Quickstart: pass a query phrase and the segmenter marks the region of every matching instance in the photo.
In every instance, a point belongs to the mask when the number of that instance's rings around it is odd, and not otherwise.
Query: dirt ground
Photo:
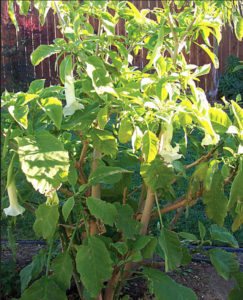
[[[228,293],[234,286],[234,280],[232,279],[228,281],[219,276],[213,266],[204,262],[191,262],[190,264],[168,274],[170,276],[177,282],[192,289],[197,295],[199,300],[226,300]],[[146,280],[137,278],[138,279],[129,280],[127,285],[122,289],[123,295],[129,295],[130,299],[136,300],[143,299],[143,300],[154,299],[150,294],[147,287]],[[25,266],[31,262],[32,256],[39,252],[40,249],[46,246],[40,245],[27,245],[17,244],[17,270],[20,271]],[[2,245],[1,259],[6,262],[12,260],[12,255],[11,251],[6,245]],[[71,300],[78,299],[74,286],[68,293],[68,299]],[[243,264],[243,254],[237,254],[240,265]],[[160,270],[164,270],[162,266]]]

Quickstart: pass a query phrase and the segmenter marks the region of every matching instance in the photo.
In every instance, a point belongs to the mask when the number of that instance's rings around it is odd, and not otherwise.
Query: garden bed
[[[207,263],[202,261],[203,262],[192,262],[185,267],[181,267],[175,271],[169,273],[170,277],[174,279],[178,283],[191,288],[196,294],[199,300],[222,300],[227,299],[229,291],[234,287],[234,280],[232,279],[228,281],[224,280],[221,276],[218,275],[214,267]],[[129,295],[129,299],[144,299],[142,300],[154,299],[152,295],[149,292],[147,285],[146,280],[141,278],[137,278],[128,281],[127,285],[122,289],[123,295]],[[16,257],[17,258],[16,265],[16,274],[20,272],[22,268],[31,263],[33,256],[40,251],[41,248],[46,247],[45,245],[35,244],[17,244]],[[13,260],[11,251],[7,244],[2,244],[2,263],[10,262]],[[73,284],[68,292],[68,299],[73,300],[80,299]],[[237,253],[238,260],[241,267],[243,264],[243,254]],[[10,299],[13,297],[17,297],[20,295],[12,294],[4,299]],[[202,253],[197,253],[195,257],[204,257]],[[165,270],[162,266],[160,270]]]

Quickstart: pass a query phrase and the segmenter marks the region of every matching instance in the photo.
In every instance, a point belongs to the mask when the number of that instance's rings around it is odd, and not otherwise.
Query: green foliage
[[[218,273],[226,280],[228,280],[231,276],[232,274],[238,270],[238,263],[236,259],[236,255],[233,254],[225,251],[218,248],[214,248],[216,249],[211,249],[209,253],[210,255],[210,259],[212,263],[215,267]]]
[[[237,94],[240,94],[243,99],[243,89],[242,85],[243,77],[243,70],[241,69],[233,71],[239,64],[240,66],[240,59],[235,56],[231,55],[226,58],[225,72],[219,76],[219,85],[218,90],[220,98],[221,97],[225,95],[226,99],[232,100],[230,99],[236,99]]]
[[[94,199],[96,198],[89,197],[86,202],[90,212],[93,215],[97,218],[101,219],[104,223],[110,225],[111,227],[114,223],[118,214],[116,208],[113,204],[108,203],[99,199]]]
[[[197,297],[193,291],[188,288],[178,284],[168,276],[160,271],[155,269],[145,268],[143,272],[149,280],[150,282],[149,286],[151,293],[155,293],[155,299],[168,300],[180,299],[191,300],[195,300],[198,298]]]
[[[95,297],[99,293],[103,286],[103,282],[109,279],[111,275],[112,271],[112,262],[108,252],[104,243],[97,237],[89,237],[87,245],[82,245],[78,247],[78,251],[76,257],[77,269],[80,274],[82,278],[82,281],[85,287],[91,292],[91,296]]]
[[[177,234],[174,232],[163,229],[160,236],[159,237],[158,242],[160,246],[164,253],[165,259],[165,271],[167,272],[173,270],[180,265],[182,257],[182,247]]]
[[[68,152],[64,148],[63,144],[55,137],[48,132],[42,130],[37,132],[35,136],[29,135],[24,137],[20,137],[16,138],[18,145],[18,153],[21,165],[22,170],[25,174],[28,180],[33,186],[36,190],[43,194],[47,195],[54,189],[60,187],[61,182],[68,180],[67,179],[69,164]]]
[[[212,240],[238,247],[237,242],[231,234],[221,227],[229,215],[233,220],[233,230],[237,230],[242,224],[241,184],[242,174],[243,120],[239,97],[234,101],[213,107],[208,102],[204,91],[196,86],[199,77],[208,73],[211,65],[198,66],[187,64],[184,54],[190,51],[191,43],[195,43],[207,53],[217,69],[219,62],[210,45],[210,33],[221,41],[221,27],[228,21],[233,21],[237,38],[242,39],[241,21],[238,5],[233,2],[215,1],[163,1],[162,8],[139,11],[130,1],[34,1],[34,7],[38,10],[42,26],[51,7],[58,18],[63,37],[55,39],[52,45],[40,45],[31,55],[32,64],[37,67],[45,58],[59,54],[54,65],[59,66],[59,75],[62,85],[45,87],[45,80],[36,80],[31,83],[28,92],[11,93],[5,91],[2,96],[4,150],[3,154],[3,182],[7,189],[8,197],[4,190],[4,217],[20,215],[24,210],[20,203],[35,212],[34,230],[37,236],[47,240],[49,247],[48,253],[38,254],[29,266],[21,271],[22,299],[67,299],[66,293],[73,275],[80,297],[89,299],[103,295],[105,299],[117,299],[121,288],[128,276],[131,263],[136,264],[144,259],[152,259],[154,252],[159,252],[165,263],[165,272],[190,263],[191,257],[182,243],[188,241],[202,245],[207,242],[210,221],[203,216],[195,218],[197,232],[179,232],[182,242],[175,231],[168,230],[169,224],[173,227],[172,210],[185,207],[189,213],[202,197],[207,217],[219,224],[211,227],[210,232]],[[191,290],[176,283],[161,271],[146,269],[142,272],[150,283],[150,289],[157,299],[197,299]],[[210,251],[211,260],[220,274],[225,278],[241,278],[235,258],[221,251]],[[141,71],[133,64],[133,56],[147,50],[147,62]],[[148,234],[152,229],[148,224],[159,215],[158,239]],[[126,36],[120,36],[115,33],[115,25],[122,20],[125,24]],[[61,240],[62,250],[53,260],[53,246],[57,237]],[[17,1],[21,13],[27,15],[30,2],[23,3]],[[13,2],[9,0],[9,11],[11,19],[17,25],[13,9]],[[97,34],[89,21],[90,16],[99,22]],[[30,281],[37,278],[45,265],[46,274],[28,287]],[[203,38],[202,44],[197,43],[199,35]],[[14,234],[8,237],[14,245]],[[43,196],[35,203],[36,194]],[[156,16],[153,20],[149,17],[151,12]],[[231,293],[230,297],[236,293],[238,286]],[[183,8],[178,14],[176,8]],[[6,208],[8,199],[11,205]],[[226,192],[230,195],[228,203]]]
[[[36,211],[36,220],[34,224],[33,228],[37,236],[42,236],[46,239],[51,239],[53,236],[56,230],[56,225],[58,220],[59,214],[57,205],[53,206],[48,206],[44,203],[40,205]]]

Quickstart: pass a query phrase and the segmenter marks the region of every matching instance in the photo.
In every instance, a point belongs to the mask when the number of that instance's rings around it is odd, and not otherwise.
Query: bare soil
[[[234,287],[234,279],[227,281],[220,277],[213,266],[204,262],[191,262],[190,264],[168,274],[172,278],[177,282],[192,289],[197,295],[199,300],[227,300],[229,291]],[[137,278],[128,281],[126,286],[122,290],[123,295],[129,295],[129,299],[137,300],[141,299],[146,300],[155,298],[148,291],[146,280],[141,278]],[[27,245],[17,244],[17,256],[16,267],[18,272],[32,261],[32,258],[44,245]],[[13,260],[11,251],[7,245],[2,245],[2,249],[1,258],[4,263]],[[73,285],[68,293],[68,300],[75,300],[79,298]],[[243,254],[237,254],[240,264],[243,263]],[[6,299],[11,299],[20,295],[11,295],[11,297]],[[160,270],[164,270],[162,266]]]

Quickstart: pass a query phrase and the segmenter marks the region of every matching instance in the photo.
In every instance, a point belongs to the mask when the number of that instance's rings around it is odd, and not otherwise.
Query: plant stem
[[[51,239],[48,253],[47,261],[46,272],[46,276],[50,275],[49,274],[50,267],[50,263],[52,255],[52,251],[54,243],[54,239],[55,233],[54,233]]]
[[[164,227],[162,219],[162,217],[159,205],[157,193],[155,191],[155,197],[157,208],[157,209],[159,216],[161,228],[163,228]]]
[[[98,166],[98,164],[97,159],[101,159],[101,154],[99,150],[95,148],[93,154],[93,159],[91,171],[92,173]],[[95,186],[92,186],[91,196],[94,198],[96,198],[100,199],[101,193],[101,185],[99,184]]]
[[[154,198],[155,200],[154,194],[148,186],[147,193],[147,197],[146,197],[144,209],[142,214],[141,221],[142,227],[140,233],[142,234],[146,234],[147,232],[148,225],[151,217],[151,214],[154,203]]]

